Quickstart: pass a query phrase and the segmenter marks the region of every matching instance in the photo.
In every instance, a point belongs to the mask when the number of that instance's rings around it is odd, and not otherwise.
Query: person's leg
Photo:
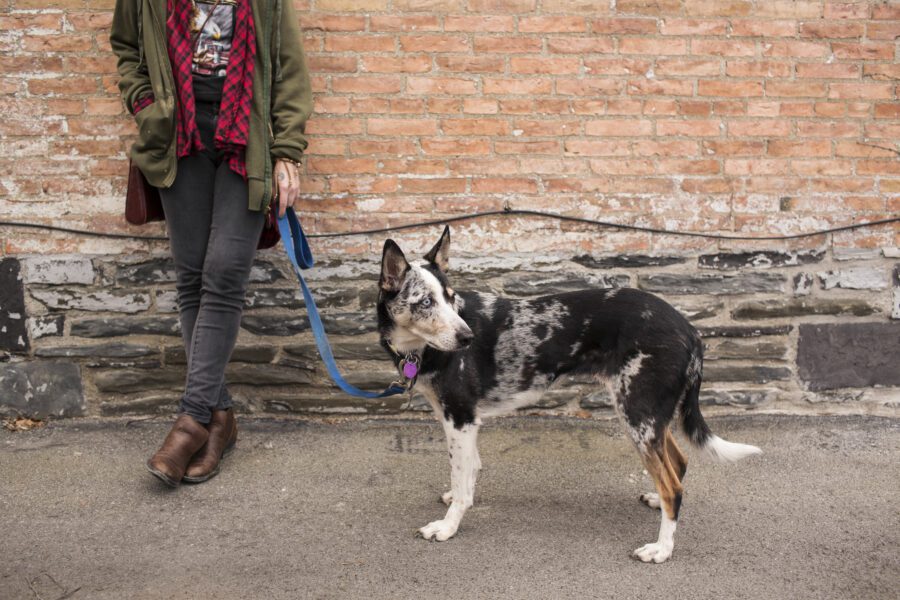
[[[178,173],[172,187],[159,189],[166,217],[171,249],[176,272],[176,290],[182,334],[187,362],[190,366],[193,333],[200,305],[203,267],[212,225],[213,197],[217,166],[210,154],[204,152],[181,158],[178,163]],[[215,403],[208,408],[213,410],[224,404],[230,405],[230,397],[224,385]],[[179,406],[179,412],[184,412],[184,406]]]
[[[248,191],[246,182],[223,162],[216,169],[213,199],[212,220],[202,271],[200,301],[191,339],[191,349],[186,387],[182,405],[184,411],[203,423],[209,423],[211,410],[225,410],[231,406],[231,398],[224,389],[224,373],[238,334],[246,290],[259,236],[264,224],[264,213],[247,209]]]

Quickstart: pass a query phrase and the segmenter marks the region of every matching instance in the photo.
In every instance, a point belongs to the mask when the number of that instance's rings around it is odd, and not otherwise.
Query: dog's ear
[[[449,226],[446,226],[440,239],[437,243],[428,253],[424,258],[428,261],[437,265],[442,272],[447,272],[449,267],[450,235],[450,231]]]
[[[380,288],[386,291],[398,291],[402,285],[403,280],[410,267],[400,247],[393,240],[389,239],[384,244],[383,251],[381,273],[379,284]]]

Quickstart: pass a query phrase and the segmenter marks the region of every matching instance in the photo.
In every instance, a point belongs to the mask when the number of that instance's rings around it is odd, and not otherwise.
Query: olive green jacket
[[[245,155],[249,192],[249,208],[256,211],[267,208],[272,197],[273,158],[284,158],[299,162],[307,145],[305,125],[312,109],[311,87],[297,19],[291,0],[250,0],[255,24],[257,49],[253,77],[248,141]],[[119,88],[126,107],[133,115],[135,100],[149,92],[153,92],[154,102],[134,115],[140,134],[131,151],[132,161],[141,169],[149,183],[157,187],[169,187],[174,181],[177,169],[175,110],[177,96],[174,77],[168,56],[165,29],[167,0],[116,0],[110,38],[112,48],[118,58]]]

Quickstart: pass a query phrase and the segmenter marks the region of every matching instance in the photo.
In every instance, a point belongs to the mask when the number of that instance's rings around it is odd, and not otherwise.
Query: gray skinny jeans
[[[233,403],[225,384],[225,370],[237,339],[250,272],[264,220],[264,212],[248,210],[248,187],[242,177],[229,169],[220,152],[212,149],[217,106],[198,103],[196,119],[206,150],[179,159],[176,178],[172,186],[160,190],[176,272],[176,286],[181,325],[187,360],[187,378],[178,413],[185,412],[204,425],[210,422],[212,411],[228,409]]]

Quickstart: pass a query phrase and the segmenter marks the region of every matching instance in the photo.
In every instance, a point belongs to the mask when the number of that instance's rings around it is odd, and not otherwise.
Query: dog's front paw
[[[669,545],[660,544],[659,542],[646,544],[632,553],[632,557],[645,562],[661,563],[665,561],[671,556],[673,548]]]
[[[445,505],[450,506],[452,503],[453,498],[453,494],[452,491],[447,491],[442,495],[440,499]]]
[[[432,522],[418,530],[418,533],[425,539],[429,540],[433,539],[437,541],[445,541],[455,535],[457,531],[458,524],[445,519]]]

